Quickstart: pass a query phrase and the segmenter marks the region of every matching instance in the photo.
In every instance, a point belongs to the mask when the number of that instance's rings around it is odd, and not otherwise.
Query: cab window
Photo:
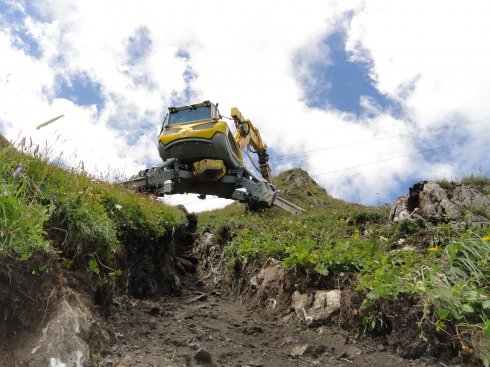
[[[182,110],[174,111],[169,114],[168,121],[168,125],[183,124],[195,121],[203,120],[211,118],[211,106],[202,106],[200,107],[196,107]]]

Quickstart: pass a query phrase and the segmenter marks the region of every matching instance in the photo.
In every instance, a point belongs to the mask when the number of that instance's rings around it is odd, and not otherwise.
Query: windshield
[[[200,107],[187,109],[171,112],[169,116],[168,124],[172,125],[176,124],[180,124],[189,122],[194,121],[209,119],[211,118],[211,106],[202,106]]]

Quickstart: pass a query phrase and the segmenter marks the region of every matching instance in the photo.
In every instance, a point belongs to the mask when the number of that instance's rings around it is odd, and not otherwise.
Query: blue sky
[[[321,41],[323,47],[320,48],[326,51],[315,59],[305,61],[308,67],[308,73],[310,77],[302,81],[305,94],[305,102],[310,107],[326,109],[330,108],[353,114],[358,117],[372,113],[363,106],[361,102],[362,97],[367,98],[380,110],[400,115],[401,111],[400,103],[381,93],[376,87],[375,82],[370,75],[371,69],[370,62],[354,60],[346,49],[346,31],[341,27]],[[301,53],[298,58],[302,57]]]
[[[54,98],[63,98],[71,101],[80,106],[95,105],[99,111],[104,108],[104,98],[102,92],[102,88],[101,84],[93,80],[87,75],[83,73],[78,73],[73,75],[64,76],[60,74],[56,76],[55,87],[55,93]]]
[[[25,13],[21,11],[10,2],[6,1],[0,1],[0,25],[3,29],[8,28],[12,35],[15,37],[13,41],[13,46],[24,50],[33,57],[38,58],[42,57],[42,50],[37,41],[31,35],[25,24]],[[35,16],[35,12],[31,11],[32,16]]]
[[[299,3],[283,8],[282,17],[271,17],[281,2],[236,4],[220,1],[211,9],[196,1],[157,5],[145,0],[138,4],[120,4],[111,0],[103,4],[91,1],[75,3],[0,0],[0,129],[12,140],[21,132],[39,141],[50,141],[61,135],[68,142],[57,150],[84,160],[89,170],[100,172],[107,168],[130,175],[140,169],[158,162],[156,138],[167,107],[209,99],[220,104],[221,113],[226,116],[235,105],[258,126],[269,147],[273,171],[298,166],[305,169],[334,196],[350,201],[372,204],[391,202],[417,180],[446,177],[450,179],[473,173],[489,174],[490,154],[484,145],[485,137],[490,136],[488,98],[490,82],[487,71],[490,57],[483,35],[490,33],[490,28],[483,16],[489,8],[484,1],[465,6],[465,19],[457,5],[447,5],[442,15],[436,3],[429,5],[422,1],[396,5],[384,0],[376,6],[361,2],[314,2],[307,9]],[[47,128],[37,132],[32,127],[62,113],[66,116]],[[463,31],[454,30],[454,24],[460,24]],[[170,14],[163,22],[161,14]]]

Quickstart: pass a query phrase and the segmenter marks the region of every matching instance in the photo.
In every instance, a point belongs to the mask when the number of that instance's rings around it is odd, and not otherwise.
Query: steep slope
[[[490,347],[489,297],[490,231],[485,211],[470,203],[456,223],[424,216],[420,201],[405,206],[408,218],[390,222],[388,207],[366,207],[334,199],[301,169],[288,170],[273,179],[287,198],[308,210],[308,214],[294,217],[275,208],[258,213],[246,212],[243,205],[234,204],[222,210],[194,215],[95,179],[81,172],[66,171],[50,163],[46,152],[22,146],[23,154],[0,141],[0,294],[0,365],[94,365],[101,366],[194,365],[305,366],[323,365],[350,366],[381,365],[404,366],[475,365],[488,362]],[[438,183],[437,193],[428,197],[453,199],[455,194],[446,183]],[[460,225],[460,219],[469,223],[467,213],[479,215],[479,226]],[[474,179],[472,189],[488,197],[487,185],[475,185]]]
[[[35,366],[58,365],[88,365],[91,354],[104,349],[110,343],[110,332],[102,319],[111,312],[113,295],[119,293],[141,297],[180,292],[181,286],[176,269],[178,265],[174,242],[193,242],[187,235],[187,222],[185,214],[177,208],[166,207],[154,199],[129,192],[90,177],[82,172],[66,171],[50,163],[48,153],[37,147],[20,146],[20,150],[14,149],[0,135],[0,272],[0,358],[0,365],[28,365]]]
[[[303,171],[295,169],[281,174],[274,180],[290,200],[309,209],[309,213],[303,216],[291,217],[275,209],[256,214],[240,211],[237,206],[199,215],[203,232],[215,233],[216,241],[225,247],[224,254],[204,261],[210,274],[221,268],[228,273],[243,297],[260,309],[270,311],[271,301],[274,306],[274,313],[286,318],[293,309],[297,318],[308,325],[324,305],[328,292],[340,291],[341,306],[334,318],[335,322],[350,330],[360,334],[382,337],[384,345],[408,359],[428,355],[450,362],[452,358],[466,358],[479,357],[487,364],[490,350],[489,293],[490,268],[489,223],[482,210],[477,208],[472,211],[461,207],[461,213],[480,213],[478,226],[456,226],[452,223],[421,216],[393,221],[389,219],[390,207],[365,207],[333,199]],[[484,185],[468,187],[469,179],[465,183],[452,184],[474,194],[476,189],[484,197],[489,197]],[[273,273],[282,281],[263,280]],[[452,192],[438,187],[445,192],[434,197],[451,196]],[[423,209],[412,207],[409,212],[422,213]],[[277,274],[274,264],[285,270]],[[320,323],[332,323],[328,316]]]

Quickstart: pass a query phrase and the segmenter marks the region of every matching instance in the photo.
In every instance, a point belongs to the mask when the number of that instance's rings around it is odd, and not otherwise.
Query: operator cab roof
[[[203,121],[212,119],[217,121],[221,116],[217,108],[217,105],[215,105],[209,101],[204,101],[204,102],[187,106],[169,107],[169,112],[165,119],[164,125],[168,125],[185,124],[193,122]]]

